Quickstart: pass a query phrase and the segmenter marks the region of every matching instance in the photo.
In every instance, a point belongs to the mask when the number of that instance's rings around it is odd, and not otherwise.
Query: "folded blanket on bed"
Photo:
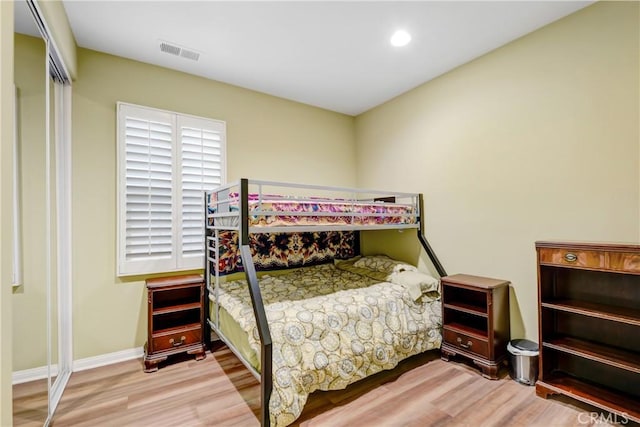
[[[320,265],[282,276],[263,276],[260,282],[273,342],[273,390],[269,406],[272,424],[278,426],[288,425],[299,417],[309,394],[316,390],[330,390],[343,389],[349,384],[383,370],[393,368],[402,360],[412,355],[440,346],[441,338],[440,332],[441,318],[439,301],[415,299],[404,285],[386,282],[337,268],[333,265]],[[247,333],[251,347],[259,354],[260,342],[245,281],[225,283],[219,300],[222,307],[229,311]]]
[[[388,276],[388,280],[392,283],[404,286],[413,299],[416,300],[422,299],[425,303],[428,300],[434,300],[440,297],[439,286],[439,280],[419,271],[398,271],[400,272],[395,272]]]

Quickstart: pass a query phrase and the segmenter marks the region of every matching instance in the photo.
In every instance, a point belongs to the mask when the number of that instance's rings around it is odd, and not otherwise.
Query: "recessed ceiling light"
[[[410,34],[403,30],[397,30],[392,36],[390,40],[391,44],[394,46],[399,47],[407,45],[411,40],[411,38]]]

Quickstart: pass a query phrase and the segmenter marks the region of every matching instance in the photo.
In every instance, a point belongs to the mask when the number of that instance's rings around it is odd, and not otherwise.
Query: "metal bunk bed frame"
[[[204,241],[206,257],[205,261],[206,301],[210,303],[209,294],[214,292],[216,300],[216,322],[206,319],[208,325],[261,383],[261,396],[260,421],[262,426],[268,427],[270,423],[269,403],[273,386],[272,371],[272,340],[256,271],[251,254],[249,242],[249,233],[303,232],[308,231],[346,231],[415,228],[420,242],[440,277],[447,276],[446,272],[424,235],[423,197],[422,193],[401,193],[384,191],[296,184],[267,181],[250,180],[243,178],[233,183],[218,187],[214,190],[205,192],[204,197],[205,237]],[[258,186],[262,195],[262,186],[273,186],[328,191],[374,194],[394,195],[413,198],[417,212],[411,214],[416,216],[416,223],[408,224],[362,225],[317,225],[258,227],[249,227],[249,184]],[[220,278],[218,258],[219,254],[219,234],[220,230],[234,230],[238,232],[241,258],[248,286],[261,345],[260,364],[260,372],[250,365],[219,328],[219,304],[217,296]],[[235,213],[209,213],[208,194],[227,190],[239,186],[239,211]],[[319,212],[307,213],[301,212],[259,211],[251,211],[252,215],[281,215],[326,216]],[[239,226],[215,226],[215,218],[239,216]],[[345,213],[342,212],[334,215],[357,217],[368,216],[381,216],[379,214]],[[215,267],[213,271],[216,283],[215,290],[211,286],[211,262]],[[228,203],[230,200],[217,200],[218,204]],[[209,336],[211,331],[207,330],[205,336]],[[355,197],[349,201],[355,202]],[[212,218],[213,224],[208,223]]]

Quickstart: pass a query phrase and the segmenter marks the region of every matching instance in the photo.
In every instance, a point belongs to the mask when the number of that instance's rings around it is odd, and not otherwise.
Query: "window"
[[[201,268],[204,264],[204,219],[203,190],[225,183],[225,126],[224,122],[122,103],[118,103],[118,225],[118,276],[155,273]]]

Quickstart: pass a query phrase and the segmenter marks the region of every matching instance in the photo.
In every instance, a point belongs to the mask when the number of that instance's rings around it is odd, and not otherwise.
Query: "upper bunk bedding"
[[[354,193],[350,190],[327,187],[316,187],[316,191],[323,189],[330,193],[325,197],[311,197],[299,194],[294,191],[287,194],[275,194],[265,193],[262,189],[263,183],[257,180],[254,185],[257,191],[246,194],[248,225],[255,232],[268,227],[321,227],[370,228],[417,227],[419,216],[417,201],[417,194],[401,193],[364,192]],[[206,193],[208,225],[223,228],[237,227],[241,225],[240,209],[242,202],[241,192],[235,191],[232,184],[224,189]],[[291,184],[279,184],[275,188],[284,192],[298,187]]]
[[[409,356],[439,347],[441,340],[441,317],[438,280],[419,272],[414,267],[382,257],[364,257],[351,260],[302,268],[279,276],[263,275],[259,282],[273,342],[273,391],[269,405],[271,423],[275,425],[288,425],[299,416],[309,394],[314,391],[343,389],[349,384],[385,369],[390,369]],[[216,324],[216,315],[220,316],[219,330],[226,335],[243,336],[244,342],[235,342],[236,347],[253,354],[242,354],[259,371],[260,342],[247,285],[243,279],[219,284],[210,294],[210,321]]]

